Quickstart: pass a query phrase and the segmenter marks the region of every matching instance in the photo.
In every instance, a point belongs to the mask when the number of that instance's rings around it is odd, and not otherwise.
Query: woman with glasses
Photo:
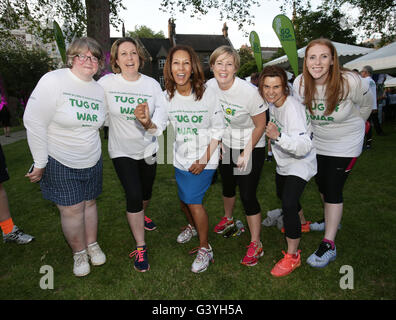
[[[166,125],[165,98],[159,83],[154,79],[138,72],[144,66],[144,55],[138,43],[133,38],[123,38],[115,41],[111,49],[111,65],[114,73],[102,77],[98,82],[105,90],[108,108],[107,114],[109,130],[109,137],[108,150],[116,172],[125,192],[126,198],[126,217],[136,243],[136,250],[130,255],[135,256],[134,269],[140,272],[148,271],[150,267],[148,260],[147,250],[145,240],[145,230],[153,230],[157,227],[152,220],[144,215],[150,201],[157,167],[156,156],[159,146],[155,133],[161,134]],[[134,115],[134,110],[139,105],[145,105],[150,109],[150,114],[157,126],[163,129],[153,132],[147,132]]]
[[[49,72],[40,79],[29,99],[23,118],[27,133],[29,147],[34,160],[34,168],[26,174],[31,182],[40,182],[40,186],[44,199],[52,201],[56,204],[60,212],[62,230],[67,241],[73,252],[74,264],[73,271],[76,276],[86,276],[90,271],[90,264],[97,266],[105,263],[106,258],[97,241],[98,217],[96,199],[102,191],[102,168],[101,145],[99,129],[103,124],[105,119],[105,93],[101,86],[92,77],[99,72],[105,62],[101,46],[92,38],[87,37],[74,40],[67,51],[67,68],[57,70]]]

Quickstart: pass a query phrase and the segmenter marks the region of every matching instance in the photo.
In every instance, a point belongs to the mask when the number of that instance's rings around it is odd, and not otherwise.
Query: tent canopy
[[[332,41],[332,42],[335,47],[337,51],[341,65],[356,58],[374,51],[374,49],[370,48],[362,47],[354,45],[345,44]],[[274,65],[278,65],[283,68],[286,69],[290,67],[289,60],[288,62],[287,54],[283,56],[268,62],[263,65],[264,66]],[[297,50],[298,56],[299,70],[302,70],[303,61],[305,54],[306,46]]]
[[[396,87],[396,78],[392,78],[394,77],[387,79],[384,83],[384,87]]]
[[[365,65],[370,65],[376,73],[396,73],[396,41],[390,44],[356,59],[349,62],[344,65],[344,67],[352,69],[357,69],[360,71]]]

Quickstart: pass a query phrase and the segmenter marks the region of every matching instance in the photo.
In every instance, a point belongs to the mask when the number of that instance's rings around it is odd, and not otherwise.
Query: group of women
[[[183,244],[198,235],[199,245],[191,270],[196,273],[205,271],[214,259],[214,251],[209,242],[209,217],[203,205],[204,195],[210,186],[217,166],[221,175],[224,216],[215,226],[214,232],[221,234],[234,225],[233,213],[238,186],[251,237],[247,250],[240,262],[245,266],[255,266],[264,253],[261,238],[261,209],[256,194],[265,157],[266,136],[270,139],[276,163],[276,192],[282,203],[287,249],[283,257],[270,272],[275,276],[285,276],[301,264],[299,245],[301,236],[300,205],[299,200],[309,179],[314,176],[323,200],[326,231],[319,248],[308,258],[307,263],[315,267],[324,267],[337,256],[334,242],[343,207],[342,190],[346,179],[362,148],[364,133],[364,123],[371,111],[370,94],[358,77],[340,68],[336,51],[331,42],[324,39],[314,40],[307,47],[302,74],[295,80],[293,96],[288,84],[285,72],[279,67],[266,67],[260,75],[258,89],[236,75],[240,62],[238,53],[232,47],[221,46],[211,54],[210,63],[214,78],[206,82],[198,56],[190,46],[178,45],[170,49],[164,68],[165,89],[163,93],[157,81],[139,72],[144,62],[144,56],[137,42],[130,38],[119,39],[113,45],[111,51],[111,65],[114,73],[104,76],[97,83],[92,77],[99,72],[104,62],[103,53],[95,40],[88,38],[74,40],[67,52],[68,68],[52,71],[43,76],[30,97],[24,116],[29,146],[34,159],[34,170],[26,176],[33,182],[39,182],[44,198],[55,202],[60,211],[62,230],[73,252],[75,276],[86,276],[90,271],[90,265],[102,265],[107,260],[97,241],[97,208],[95,200],[102,189],[102,162],[99,129],[105,122],[109,129],[109,154],[126,196],[126,216],[136,243],[134,268],[142,273],[150,269],[144,231],[155,228],[155,224],[144,215],[151,197],[156,171],[156,154],[159,148],[157,140],[170,122],[174,128],[173,161],[181,209],[185,214],[188,224],[176,239]],[[266,111],[269,107],[270,121],[266,124]]]

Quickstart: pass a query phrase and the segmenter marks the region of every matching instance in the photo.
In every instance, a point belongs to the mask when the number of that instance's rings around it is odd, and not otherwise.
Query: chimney
[[[122,22],[122,35],[123,39],[125,36],[125,29],[124,22]]]
[[[175,25],[173,17],[168,20],[168,37],[172,48],[175,44],[175,35],[176,37],[175,29]]]
[[[227,38],[228,38],[228,28],[226,22],[223,24],[223,27],[222,32],[224,37]]]

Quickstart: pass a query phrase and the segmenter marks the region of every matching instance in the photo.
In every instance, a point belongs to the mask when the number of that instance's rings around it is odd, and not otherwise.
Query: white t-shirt
[[[219,101],[224,115],[226,125],[226,129],[224,133],[222,142],[228,147],[234,149],[244,149],[251,138],[252,132],[255,127],[253,122],[252,117],[264,112],[268,109],[268,105],[262,98],[259,93],[257,88],[253,86],[248,82],[237,77],[236,77],[231,88],[227,90],[221,90],[215,78],[208,80],[207,85],[215,89],[219,97]],[[255,147],[265,147],[265,136],[264,134],[257,143]]]
[[[139,79],[135,81],[129,81],[124,79],[121,74],[108,74],[100,79],[98,82],[105,90],[108,108],[106,123],[109,127],[109,136],[108,149],[110,158],[127,157],[137,160],[150,156],[158,151],[159,146],[156,136],[162,133],[166,126],[166,101],[159,83],[154,79],[145,75],[141,74]],[[134,114],[135,107],[139,104],[147,101],[149,108],[150,116],[158,129],[156,134],[152,134],[144,129]]]
[[[174,129],[175,138],[173,148],[173,163],[175,167],[181,170],[187,171],[195,161],[201,158],[205,153],[209,144],[212,139],[221,140],[225,126],[222,112],[219,105],[217,96],[214,90],[210,88],[206,88],[201,100],[195,100],[195,95],[183,96],[176,91],[174,97],[169,101],[168,108],[168,118]],[[205,169],[216,169],[218,165],[219,155],[219,146],[212,155]]]
[[[104,123],[106,113],[104,90],[94,80],[84,81],[75,76],[70,69],[66,68],[49,72],[40,79],[30,97],[26,107],[23,119],[27,132],[27,138],[36,168],[45,168],[49,155],[67,167],[82,169],[94,166],[101,157],[101,143],[99,133],[99,129]]]
[[[313,141],[317,154],[329,156],[344,157],[355,157],[359,156],[362,150],[365,128],[365,122],[370,114],[372,109],[372,96],[366,81],[361,81],[360,77],[354,75],[350,72],[345,72],[341,75],[346,79],[349,86],[349,92],[345,99],[344,98],[330,115],[324,115],[326,101],[325,92],[326,86],[316,86],[317,90],[313,104],[313,115],[309,114],[311,120],[314,137]],[[303,101],[303,93],[304,87],[302,86],[300,92],[300,82],[303,76],[299,75],[294,82],[294,92],[296,97]]]
[[[272,104],[269,105],[270,121],[276,124],[281,135],[278,141],[272,141],[272,149],[277,165],[276,169],[278,174],[285,176],[292,175],[297,176],[308,181],[316,174],[317,170],[316,152],[313,146],[312,139],[310,120],[306,113],[305,108],[298,100],[289,95],[281,107],[277,107]]]

